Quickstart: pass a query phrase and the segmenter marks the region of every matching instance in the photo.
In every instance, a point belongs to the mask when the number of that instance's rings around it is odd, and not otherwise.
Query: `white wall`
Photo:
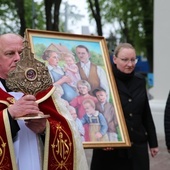
[[[151,91],[151,94],[156,98],[154,99],[162,100],[166,100],[168,94],[170,89],[170,8],[169,10],[170,4],[170,0],[155,0],[154,3],[154,87]]]
[[[159,136],[164,136],[164,112],[165,104],[164,100],[151,100],[150,103],[151,108],[153,116],[154,122],[156,127],[156,131]]]
[[[158,134],[164,135],[164,121],[163,123],[164,117],[164,112],[166,100],[170,89],[170,8],[169,10],[170,4],[170,0],[155,0],[154,3],[154,87],[149,92],[153,95],[154,99],[150,101],[150,103],[157,131]]]

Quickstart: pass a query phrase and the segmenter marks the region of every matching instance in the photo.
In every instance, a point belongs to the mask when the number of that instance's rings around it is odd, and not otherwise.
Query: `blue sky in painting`
[[[71,47],[76,47],[78,45],[82,45],[86,46],[89,50],[90,51],[95,51],[97,53],[102,54],[101,49],[100,42],[89,41],[81,40],[75,40],[77,39],[73,40],[65,39],[55,38],[43,37],[33,36],[32,39],[34,46],[37,44],[43,44],[47,47],[52,43],[57,44],[61,44],[65,46],[70,50],[73,48]]]

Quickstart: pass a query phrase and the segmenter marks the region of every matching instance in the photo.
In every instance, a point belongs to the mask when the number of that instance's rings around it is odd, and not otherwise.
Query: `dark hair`
[[[93,94],[95,97],[97,92],[102,91],[106,92],[106,90],[101,87],[98,88],[97,87],[94,91],[93,89]]]
[[[75,49],[79,48],[83,48],[86,49],[86,50],[89,54],[89,51],[87,47],[83,45],[79,45],[75,47],[77,48]]]

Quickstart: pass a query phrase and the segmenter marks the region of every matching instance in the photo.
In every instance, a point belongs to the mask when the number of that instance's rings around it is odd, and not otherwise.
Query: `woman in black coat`
[[[114,54],[113,61],[113,71],[115,78],[121,102],[124,115],[130,138],[131,143],[131,147],[127,148],[114,148],[109,150],[105,149],[94,149],[92,159],[91,166],[91,170],[104,170],[102,169],[112,170],[116,169],[121,170],[149,170],[149,162],[148,145],[149,145],[151,156],[153,157],[157,154],[158,150],[158,146],[156,132],[148,100],[146,89],[146,85],[144,77],[140,75],[134,74],[134,69],[137,62],[135,48],[130,44],[126,43],[122,43],[116,47]]]

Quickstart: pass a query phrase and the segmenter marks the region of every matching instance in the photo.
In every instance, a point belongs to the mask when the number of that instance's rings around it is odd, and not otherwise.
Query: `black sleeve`
[[[40,134],[40,137],[44,146],[45,143],[45,134]]]
[[[156,129],[152,115],[148,99],[147,93],[145,90],[145,107],[144,114],[143,123],[146,129],[146,130],[148,136],[148,140],[150,148],[153,148],[158,147],[158,143],[157,138]]]
[[[165,136],[165,140],[167,148],[170,149],[170,91],[166,102],[164,117],[164,122]]]
[[[8,114],[10,124],[12,139],[14,139],[16,137],[17,133],[20,129],[20,128],[16,120],[13,119],[9,113]]]

